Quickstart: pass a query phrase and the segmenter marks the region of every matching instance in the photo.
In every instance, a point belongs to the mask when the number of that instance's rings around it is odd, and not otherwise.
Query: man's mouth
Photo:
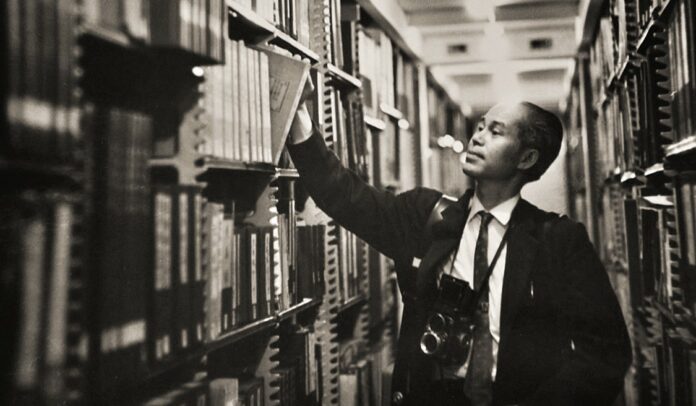
[[[473,151],[468,151],[467,154],[467,156],[474,156],[478,158],[479,159],[483,159],[484,157],[480,154]]]

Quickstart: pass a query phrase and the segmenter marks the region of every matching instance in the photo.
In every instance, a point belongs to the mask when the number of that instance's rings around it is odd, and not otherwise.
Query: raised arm
[[[385,191],[381,191],[368,184],[354,172],[342,166],[339,160],[326,146],[320,133],[314,129],[304,102],[299,108],[292,126],[288,148],[300,175],[300,180],[319,207],[342,226],[352,232],[382,253],[398,261],[407,261],[421,245],[424,225],[432,208],[441,195],[439,192],[424,188],[419,188],[397,195]]]

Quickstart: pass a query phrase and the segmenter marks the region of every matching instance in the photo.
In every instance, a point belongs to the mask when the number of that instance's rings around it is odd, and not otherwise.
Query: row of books
[[[210,380],[206,379],[199,379],[187,382],[176,388],[146,401],[142,405],[149,406],[180,405],[185,406],[227,406],[231,405],[248,406],[264,406],[264,389],[263,378],[253,377],[237,378],[225,377]]]
[[[383,322],[394,314],[398,298],[398,288],[392,260],[372,248],[368,248],[368,255],[370,271],[369,274],[369,295],[370,323],[375,325]]]
[[[334,149],[336,154],[346,167],[355,171],[364,177],[367,175],[368,165],[368,150],[366,130],[363,114],[363,106],[360,95],[354,92],[347,92],[337,91],[332,94],[333,102],[333,107],[335,114],[339,119],[334,124],[334,136],[335,142]]]
[[[305,327],[300,327],[289,333],[281,336],[280,345],[280,366],[276,371],[280,376],[280,405],[313,405],[320,404],[321,394],[321,346],[318,342],[316,333]]]
[[[694,113],[696,109],[696,56],[692,46],[696,40],[696,6],[692,1],[682,0],[675,3],[667,24],[666,36],[668,47],[670,90],[670,100],[672,120],[671,124],[673,141],[679,141],[690,136],[696,135],[696,118]]]
[[[675,179],[674,194],[676,209],[676,224],[678,235],[678,242],[680,249],[679,258],[680,260],[679,275],[685,279],[680,285],[684,291],[685,306],[694,314],[696,314],[696,282],[692,276],[696,271],[696,178],[693,172],[688,172],[681,175]]]
[[[393,365],[392,354],[390,346],[379,342],[375,347],[368,350],[358,341],[354,339],[340,343],[340,370],[339,381],[340,393],[339,397],[341,405],[352,406],[377,406],[391,403],[391,393],[390,384]]]
[[[339,296],[343,302],[347,302],[351,299],[363,293],[365,293],[363,283],[367,275],[367,248],[366,244],[353,234],[346,230],[341,228],[339,232],[338,245],[339,243],[339,270],[340,274],[339,283]]]
[[[643,170],[664,163],[666,145],[685,139],[694,132],[694,51],[688,46],[694,39],[694,7],[691,1],[638,0],[635,10],[629,2],[615,1],[609,9],[610,13],[600,22],[598,36],[591,51],[590,67],[592,98],[596,111],[596,157],[590,157],[593,163],[598,162],[600,177],[593,179],[594,187],[602,197],[602,207],[597,210],[601,215],[598,222],[604,262],[615,275],[617,294],[632,323],[632,339],[636,353],[636,368],[629,376],[638,386],[627,385],[627,399],[636,399],[635,404],[696,404],[693,387],[694,364],[688,347],[694,338],[683,321],[694,318],[696,290],[693,280],[695,239],[693,177],[690,172],[674,167],[676,176],[666,183],[657,176],[649,176],[647,187],[630,190],[622,187],[608,175],[633,171],[640,175]],[[633,65],[611,90],[607,91],[607,81],[625,60],[628,55]],[[641,52],[646,58],[636,58],[632,53],[641,29],[644,34]],[[644,31],[649,23],[654,24],[649,32]]]
[[[271,316],[296,304],[305,298],[320,298],[323,292],[324,246],[324,226],[297,226],[295,267],[281,267],[276,258],[281,231],[272,226],[257,227],[235,225],[234,205],[225,205],[208,201],[201,204],[200,192],[193,187],[177,186],[158,186],[154,195],[155,269],[152,319],[154,342],[154,360],[159,361],[186,350],[196,343],[213,341],[222,334],[253,321]],[[281,256],[290,254],[281,252]]]
[[[600,20],[597,38],[590,50],[590,73],[592,86],[593,102],[601,116],[600,123],[610,125],[614,122],[621,127],[616,130],[599,128],[600,137],[614,137],[603,142],[617,146],[610,153],[617,153],[614,168],[632,169],[637,166],[644,169],[663,160],[663,146],[688,138],[694,134],[696,127],[693,111],[696,98],[696,57],[688,46],[696,37],[696,28],[692,22],[696,16],[696,9],[691,2],[677,0],[666,10],[665,20],[648,39],[650,45],[644,51],[646,58],[632,62],[637,66],[635,74],[629,74],[622,86],[615,86],[610,95],[607,90],[608,81],[626,58],[628,48],[636,45],[637,36],[616,31],[614,22],[619,21],[621,28],[636,22],[630,20],[635,14],[626,12],[605,16]],[[625,10],[625,7],[615,6],[610,11]],[[610,100],[613,96],[619,100]]]
[[[7,94],[3,106],[7,120],[7,126],[0,137],[0,145],[6,158],[25,160],[36,159],[49,164],[70,164],[82,157],[80,145],[79,110],[74,98],[77,82],[75,74],[76,61],[74,33],[77,25],[70,2],[44,2],[36,0],[2,2],[2,11],[4,54],[2,58],[7,69]]]
[[[395,98],[395,106],[403,115],[412,128],[418,123],[418,113],[417,88],[418,70],[417,66],[400,51],[395,51],[395,79],[396,83]]]
[[[687,265],[693,269],[696,264],[696,244],[693,243],[696,241],[696,178],[693,173],[685,173],[678,177],[676,181],[675,193],[677,208],[677,212],[679,215],[679,221],[678,226],[682,250],[682,258]],[[696,306],[693,309],[696,315]]]
[[[299,227],[297,235],[297,267],[291,271],[280,267],[276,259],[278,230],[270,225],[265,227],[235,226],[233,204],[225,205],[204,200],[199,186],[157,185],[151,190],[147,164],[152,137],[152,120],[146,115],[126,110],[88,105],[85,109],[85,126],[95,139],[95,163],[94,206],[97,210],[94,245],[96,266],[99,272],[95,279],[95,307],[99,315],[99,363],[104,391],[137,381],[151,363],[164,362],[182,353],[216,339],[220,334],[257,319],[272,315],[298,302],[304,297],[320,297],[323,290],[323,271],[324,231],[321,226]],[[129,371],[114,378],[113,370]]]
[[[243,41],[225,41],[225,47],[228,57],[224,65],[208,67],[205,71],[205,80],[201,87],[202,98],[201,103],[207,115],[207,127],[203,133],[203,142],[198,145],[198,153],[202,155],[247,162],[262,162],[277,165],[309,72],[309,64],[294,57],[287,51],[277,47],[266,47],[258,49],[249,48]]]
[[[365,106],[365,113],[372,117],[379,117],[381,103],[391,107],[396,107],[394,68],[394,52],[391,40],[382,30],[375,28],[364,28],[358,31],[359,73],[363,86],[363,91]]]
[[[147,335],[149,344],[150,359],[159,362],[169,359],[171,356],[201,345],[205,342],[207,326],[204,312],[207,279],[202,270],[202,220],[203,201],[199,190],[194,187],[157,186],[153,189],[152,210],[153,260],[151,290],[149,294]]]
[[[618,63],[617,54],[618,47],[615,39],[611,16],[605,16],[600,19],[596,38],[590,49],[590,75],[592,79],[592,94],[594,98],[594,103],[597,104],[605,95],[607,82],[615,72]]]
[[[665,5],[669,3],[669,0],[637,0],[636,3],[637,8],[636,12],[640,28],[641,27],[646,27],[652,19],[656,12],[662,9]]]
[[[319,405],[320,387],[321,347],[318,343],[316,333],[305,327],[295,327],[284,334],[279,342],[279,366],[271,372],[279,376],[278,396],[282,405]],[[144,402],[143,405],[169,405],[173,404],[199,406],[203,405],[218,406],[239,405],[260,406],[265,404],[264,381],[267,377],[257,377],[245,375],[237,376],[233,374],[212,379],[203,374],[198,374],[195,380],[182,384],[177,387]]]
[[[696,354],[692,348],[680,341],[680,337],[690,340],[694,338],[691,333],[675,327],[674,321],[664,315],[652,301],[646,300],[640,308],[635,319],[636,342],[640,351],[635,364],[638,387],[634,389],[634,393],[626,396],[637,400],[630,404],[662,405],[679,406],[696,404],[696,391],[692,383],[692,378],[696,372]]]
[[[308,0],[269,0],[265,1],[239,0],[233,0],[234,5],[243,7],[254,11],[260,16],[273,24],[278,28],[292,37],[296,39],[305,46],[309,46],[313,45],[310,33],[312,9],[312,3]]]
[[[305,298],[322,298],[325,291],[324,271],[325,267],[325,238],[326,226],[322,225],[304,225],[297,226],[296,245],[296,266],[288,279],[292,285],[288,292],[290,296],[288,300],[292,303],[296,303]]]
[[[76,226],[75,196],[59,192],[35,192],[25,191],[18,194],[6,193],[0,199],[0,254],[3,258],[0,265],[3,278],[0,282],[3,298],[3,319],[17,328],[7,328],[3,359],[9,362],[2,368],[6,373],[4,380],[10,379],[13,390],[10,395],[11,403],[33,404],[42,403],[63,403],[70,368],[69,359],[75,360],[74,354],[69,350],[69,332],[74,326],[70,325],[69,308],[72,304],[69,298],[72,287],[73,246],[72,229]]]
[[[243,41],[224,41],[227,58],[224,65],[207,67],[203,87],[204,106],[208,116],[208,136],[199,147],[200,154],[240,161],[273,163],[271,145],[271,95],[269,71],[269,60],[266,53],[247,47]]]
[[[86,22],[95,26],[119,32],[123,31],[132,38],[145,44],[150,44],[155,47],[184,50],[194,55],[202,56],[217,61],[224,61],[223,39],[227,36],[226,27],[226,5],[224,0],[120,0],[114,1],[98,0],[87,2],[84,7],[84,17]]]
[[[606,179],[611,175],[616,173],[617,168],[622,171],[632,167],[632,161],[626,154],[632,152],[631,146],[625,144],[632,141],[632,128],[630,120],[630,112],[628,109],[627,100],[621,97],[623,92],[611,96],[607,101],[598,107],[596,120],[597,132],[602,137],[597,137],[596,142],[599,159],[595,164],[602,179]]]

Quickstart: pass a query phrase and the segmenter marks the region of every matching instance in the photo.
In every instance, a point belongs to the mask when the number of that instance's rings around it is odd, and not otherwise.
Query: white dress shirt
[[[481,216],[477,214],[485,209],[476,195],[474,194],[471,200],[469,214],[462,235],[452,271],[452,276],[467,281],[473,288],[474,270],[474,262],[475,248],[481,224]],[[495,381],[498,347],[500,336],[500,326],[501,300],[506,259],[507,246],[504,246],[496,263],[489,280],[489,322],[490,330],[493,340],[492,346],[493,356],[492,377]],[[488,245],[487,250],[488,264],[492,261],[506,231],[513,211],[520,198],[519,194],[494,207],[488,211],[493,217],[488,226]],[[466,364],[455,371],[446,371],[458,377],[465,377],[467,366]],[[451,259],[444,268],[445,273],[450,271]]]

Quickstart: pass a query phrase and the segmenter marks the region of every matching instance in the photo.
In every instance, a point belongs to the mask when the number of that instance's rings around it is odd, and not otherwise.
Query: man
[[[475,180],[475,188],[441,212],[442,193],[421,187],[396,195],[376,190],[340,164],[313,128],[305,106],[299,107],[291,131],[289,150],[303,183],[319,207],[337,222],[395,261],[404,307],[392,385],[393,404],[512,405],[610,405],[619,393],[632,354],[626,328],[613,290],[583,226],[564,216],[542,211],[519,197],[522,186],[541,177],[559,153],[563,127],[555,115],[531,103],[494,105],[481,120],[469,142],[463,172]],[[452,366],[424,353],[420,344],[430,315],[441,297],[444,284],[462,284],[462,280],[481,295],[473,311],[473,339],[471,356]]]

